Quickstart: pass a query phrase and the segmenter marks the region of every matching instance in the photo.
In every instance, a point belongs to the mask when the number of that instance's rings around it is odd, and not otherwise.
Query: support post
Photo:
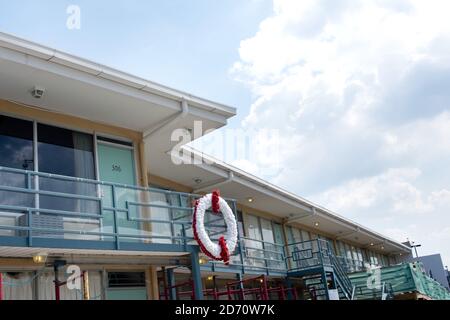
[[[214,300],[218,300],[219,296],[218,295],[217,285],[216,276],[213,276],[213,294]]]
[[[0,301],[4,300],[3,299],[3,275],[0,271]]]
[[[175,278],[174,269],[170,268],[172,269],[167,269],[167,278],[168,294],[169,300],[176,300],[176,287],[175,289],[176,282]]]
[[[245,300],[244,289],[243,278],[241,273],[237,273],[236,276],[236,277],[239,282],[240,298],[243,300]]]
[[[108,296],[107,290],[108,288],[108,276],[107,272],[105,268],[103,268],[101,272],[101,299],[103,300],[107,300]]]
[[[60,286],[66,283],[64,282],[59,281],[59,268],[66,265],[66,261],[64,260],[56,260],[53,262],[54,274],[54,278],[55,296],[55,300],[58,301],[60,300]]]
[[[145,273],[146,280],[147,294],[148,300],[158,300],[160,299],[159,286],[157,272],[157,268],[154,266],[149,266]],[[165,276],[164,273],[163,271],[163,276]]]
[[[327,278],[326,272],[323,268],[322,277],[322,279],[324,286],[326,300],[329,300],[329,292]]]
[[[86,300],[90,300],[90,292],[89,279],[89,275],[87,271],[84,271],[83,274],[83,299]]]
[[[295,290],[292,284],[292,282],[290,278],[288,276],[285,280],[286,287],[288,288],[287,293],[287,299],[290,300],[294,300],[294,297],[293,290]]]
[[[200,265],[199,260],[199,255],[197,250],[193,250],[190,255],[191,257],[191,268],[193,284],[195,295],[195,299],[198,300],[202,300],[204,299],[203,294],[203,287],[201,277]]]
[[[60,300],[60,289],[59,274],[58,276],[59,271],[59,267],[57,263],[55,263],[54,266],[54,282],[55,296],[55,300],[58,301]]]
[[[262,300],[269,300],[269,294],[268,290],[267,279],[266,275],[264,275],[262,276],[263,284],[262,282],[263,293],[264,299]]]

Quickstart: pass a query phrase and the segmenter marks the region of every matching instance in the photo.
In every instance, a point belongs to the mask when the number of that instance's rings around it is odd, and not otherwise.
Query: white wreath
[[[205,228],[204,219],[206,210],[212,207],[212,202],[213,194],[208,194],[197,201],[194,216],[194,234],[202,250],[207,255],[216,260],[223,260],[222,252],[222,248],[219,244],[212,242]],[[232,210],[225,200],[219,196],[219,207],[225,221],[227,227],[227,231],[225,239],[229,255],[233,253],[236,247],[238,233],[236,220]],[[227,263],[229,261],[223,261]]]

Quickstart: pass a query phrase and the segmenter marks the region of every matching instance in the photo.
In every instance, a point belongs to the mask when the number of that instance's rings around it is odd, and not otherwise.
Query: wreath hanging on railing
[[[234,251],[236,247],[238,233],[236,220],[232,210],[226,201],[220,197],[219,191],[215,190],[212,194],[208,194],[197,200],[195,203],[193,219],[193,227],[194,237],[198,243],[202,252],[213,260],[222,261],[227,265],[229,264],[230,256]],[[206,211],[211,208],[213,213],[218,215],[222,212],[227,228],[227,235],[219,238],[219,243],[212,242],[205,228],[204,221]]]

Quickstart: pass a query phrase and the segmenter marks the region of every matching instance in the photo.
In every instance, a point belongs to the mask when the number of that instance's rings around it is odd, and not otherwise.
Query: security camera
[[[34,98],[39,99],[40,99],[44,96],[45,92],[45,88],[37,86],[36,86],[32,89],[31,93]]]

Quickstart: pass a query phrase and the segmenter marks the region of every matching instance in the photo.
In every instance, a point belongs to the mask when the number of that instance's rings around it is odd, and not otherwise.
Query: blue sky
[[[160,1],[55,1],[51,0],[37,1],[8,1],[0,0],[0,30],[62,50],[185,91],[239,108],[239,115],[245,115],[251,103],[251,92],[232,78],[228,72],[233,63],[240,58],[238,50],[241,40],[251,36],[258,30],[259,23],[272,12],[272,2],[264,0],[238,0],[216,1],[200,0],[184,1],[180,0]],[[66,29],[67,7],[73,4],[81,8],[81,30],[72,30]],[[238,125],[240,118],[236,117],[231,122],[232,127]]]
[[[450,26],[448,19],[450,4],[447,0],[326,0],[128,1],[0,1],[0,30],[96,61],[179,89],[234,106],[238,109],[238,116],[231,120],[229,127],[245,131],[252,141],[251,159],[233,156],[227,161],[400,241],[409,238],[422,244],[421,254],[442,253],[446,263],[450,264],[450,96]],[[70,3],[81,7],[81,30],[70,31],[66,27],[66,8]],[[267,130],[271,139],[267,138],[261,129]],[[220,138],[222,131],[210,137]]]

